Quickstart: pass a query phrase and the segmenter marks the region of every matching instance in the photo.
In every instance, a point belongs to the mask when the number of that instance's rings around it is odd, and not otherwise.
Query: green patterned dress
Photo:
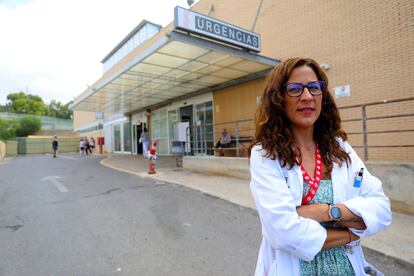
[[[353,268],[345,252],[345,248],[343,246],[339,247],[326,250],[321,250],[312,261],[308,262],[302,260],[300,261],[301,275],[305,276],[328,275],[352,276],[355,275]],[[332,183],[330,179],[325,180],[321,180],[318,190],[314,197],[310,202],[310,204],[323,203],[333,204],[333,196]],[[309,190],[309,183],[304,182],[304,189],[303,194],[305,195]]]

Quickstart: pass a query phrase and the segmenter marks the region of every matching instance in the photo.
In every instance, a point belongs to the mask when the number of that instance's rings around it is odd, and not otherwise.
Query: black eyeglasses
[[[304,85],[305,84],[297,83],[289,83],[285,85],[285,90],[288,95],[292,97],[298,97],[302,95],[305,87],[307,88],[310,93],[314,96],[318,96],[322,94],[322,92],[325,88],[325,82],[323,81],[313,81],[315,82],[310,82]]]

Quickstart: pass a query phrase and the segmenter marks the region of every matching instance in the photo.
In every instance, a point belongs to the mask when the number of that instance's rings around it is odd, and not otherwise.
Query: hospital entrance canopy
[[[272,67],[277,64],[277,60],[261,56],[253,52],[260,52],[260,36],[235,26],[176,6],[175,11],[175,29],[161,37],[135,57],[121,69],[102,81],[97,83],[76,99],[71,108],[75,110],[100,112],[129,113],[159,107],[176,100],[234,85],[265,76]]]

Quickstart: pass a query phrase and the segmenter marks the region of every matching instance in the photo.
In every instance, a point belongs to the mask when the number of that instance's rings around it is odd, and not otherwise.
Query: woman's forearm
[[[360,238],[359,237],[348,230],[346,229],[327,229],[327,238],[322,248],[324,250],[326,250],[344,245],[352,241],[358,240]]]
[[[322,204],[312,204],[300,206],[296,209],[299,216],[312,219],[321,222],[327,222],[331,220],[329,213],[329,205],[324,203]],[[342,213],[342,218],[336,223],[340,226],[348,228],[352,228],[360,230],[365,230],[366,226],[362,218],[356,215],[351,211],[343,204],[336,205],[339,207]]]
[[[296,210],[299,216],[312,219],[319,222],[326,222],[330,220],[329,213],[329,205],[327,204],[310,204],[308,205],[298,206]]]

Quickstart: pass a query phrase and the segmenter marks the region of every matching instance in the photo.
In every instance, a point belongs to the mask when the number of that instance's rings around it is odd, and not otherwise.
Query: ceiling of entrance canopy
[[[192,39],[191,43],[174,39],[169,39],[149,54],[127,68],[101,87],[97,88],[74,103],[73,109],[86,111],[126,113],[158,104],[208,88],[213,88],[234,80],[240,80],[251,75],[271,69],[278,62],[275,60],[244,52],[240,50],[217,44],[213,42],[200,39]],[[202,41],[195,44],[194,41]],[[210,44],[215,46],[209,47]]]

